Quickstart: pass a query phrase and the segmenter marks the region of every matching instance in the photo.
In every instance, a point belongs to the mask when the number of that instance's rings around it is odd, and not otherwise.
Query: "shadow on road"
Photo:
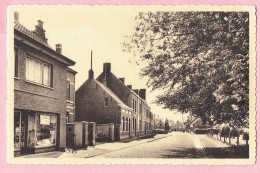
[[[186,148],[180,148],[172,149],[168,151],[168,154],[163,155],[163,158],[249,158],[249,147],[247,146],[230,146],[232,147],[216,148],[206,148],[202,149]]]

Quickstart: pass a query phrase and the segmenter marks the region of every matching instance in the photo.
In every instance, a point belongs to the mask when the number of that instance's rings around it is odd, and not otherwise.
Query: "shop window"
[[[40,116],[38,113],[37,117],[36,130],[36,147],[42,147],[51,146],[55,146],[56,144],[56,136],[57,120],[57,116],[55,115],[45,115],[41,114]]]
[[[33,82],[47,86],[51,86],[52,84],[52,70],[51,65],[45,63],[41,61],[28,57],[27,56],[26,63],[26,79]]]
[[[21,131],[21,121],[20,112],[14,112],[14,148],[15,150],[19,150],[20,149],[20,145]]]

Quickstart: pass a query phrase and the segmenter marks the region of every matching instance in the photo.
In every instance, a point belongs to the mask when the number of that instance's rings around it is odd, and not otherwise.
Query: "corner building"
[[[66,89],[67,83],[69,77],[74,79],[76,72],[69,69],[68,66],[72,66],[76,63],[62,54],[62,46],[58,43],[54,51],[49,45],[45,36],[45,31],[43,27],[43,22],[39,20],[34,31],[30,31],[19,22],[19,14],[15,12],[14,33],[14,60],[15,64],[14,79],[14,155],[17,156],[21,155],[59,150],[63,150],[66,146],[66,116],[69,116],[73,118],[71,121],[74,121],[74,105],[73,100],[68,103],[67,94],[68,90]],[[68,110],[68,106],[70,106],[70,110]]]

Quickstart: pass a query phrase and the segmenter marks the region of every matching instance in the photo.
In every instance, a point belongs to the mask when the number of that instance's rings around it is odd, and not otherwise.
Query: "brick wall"
[[[17,109],[32,110],[59,114],[60,119],[59,120],[60,126],[59,133],[60,131],[59,137],[60,147],[66,147],[66,129],[65,125],[66,107],[66,97],[67,67],[63,64],[46,55],[41,52],[22,44],[15,41],[15,47],[18,48],[18,79],[15,79],[14,84],[14,108]],[[26,80],[26,56],[29,55],[34,58],[38,59],[51,65],[53,70],[53,87],[46,87],[31,83]]]
[[[110,71],[106,71],[106,74],[104,71],[98,76],[97,80],[101,82],[101,83],[105,83],[105,78],[107,87],[111,89],[123,102],[131,108],[133,108],[133,99],[136,100],[136,112],[133,113],[133,119],[134,117],[137,121],[137,126],[136,124],[137,130],[138,131],[144,131],[145,129],[145,122],[150,123],[151,121],[150,117],[147,115],[146,111],[150,112],[151,110],[147,103],[135,93],[130,90],[125,84]],[[139,110],[140,108],[140,103],[142,103],[142,108],[143,110],[141,114]],[[111,70],[111,64],[109,69],[108,67],[107,69]],[[144,91],[142,91],[143,93],[141,94],[145,95]],[[140,119],[142,123],[140,125]]]
[[[115,123],[116,117],[117,114],[118,121],[119,123],[121,112],[118,107],[118,103],[107,93],[92,79],[88,79],[76,92],[76,121],[82,121],[95,122],[98,124],[100,124]],[[106,108],[104,105],[104,98],[107,97],[108,99],[108,105]]]

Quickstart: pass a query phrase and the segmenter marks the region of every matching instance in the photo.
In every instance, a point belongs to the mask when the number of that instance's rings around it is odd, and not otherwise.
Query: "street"
[[[94,147],[90,147],[86,150],[80,150],[74,155],[66,153],[61,156],[62,157],[98,158],[248,158],[248,148],[244,146],[236,147],[231,147],[219,140],[213,138],[205,134],[199,135],[191,133],[181,132],[172,132],[167,134],[157,134],[154,138],[144,139],[140,139],[125,143],[123,142],[108,143],[97,145]]]
[[[46,153],[21,156],[24,158],[90,158],[88,159],[95,158],[166,158],[164,159],[171,158],[248,158],[248,146],[242,145],[238,147],[235,146],[231,147],[227,144],[223,142],[205,134],[196,134],[184,132],[173,132],[166,134],[157,134],[154,138],[142,139],[136,139],[130,142],[125,142],[103,143],[99,144],[95,146],[90,146],[86,149],[80,149],[75,152],[65,151],[67,152],[58,152],[60,151]]]
[[[227,148],[228,145],[216,140],[212,139],[205,135],[195,135],[190,133],[178,132],[174,132],[164,135],[157,135],[158,139],[150,140],[144,143],[130,147],[111,152],[104,154],[99,155],[95,157],[116,158],[205,158],[214,156],[214,153],[209,153],[205,151],[205,149],[212,148],[218,148],[220,151],[220,148]]]

